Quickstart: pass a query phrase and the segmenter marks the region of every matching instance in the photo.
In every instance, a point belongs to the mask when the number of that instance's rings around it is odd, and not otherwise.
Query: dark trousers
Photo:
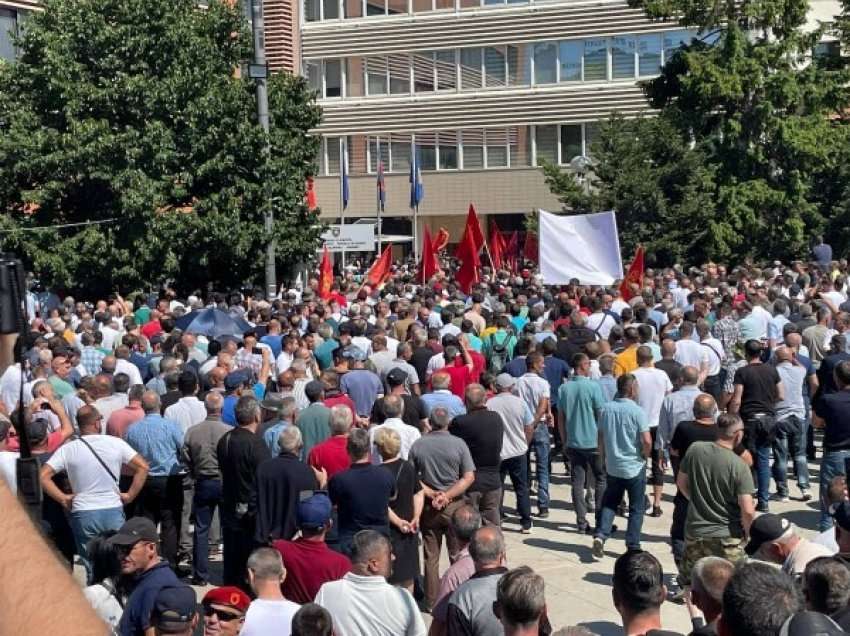
[[[195,521],[193,537],[193,575],[205,581],[209,581],[209,536],[215,510],[220,505],[222,486],[220,479],[199,479],[195,484],[193,501],[195,513]]]
[[[714,398],[716,403],[720,405],[720,398],[727,374],[725,369],[722,367],[718,374],[706,377],[703,386],[703,390]]]
[[[183,504],[183,479],[182,475],[148,477],[140,494],[136,513],[149,519],[155,524],[160,524],[161,554],[174,569],[177,563],[178,544]]]
[[[246,563],[255,545],[254,538],[254,518],[238,520],[224,518],[228,515],[222,515],[223,561],[223,585],[233,585],[239,587],[248,593],[252,592],[247,582]]]
[[[577,525],[580,529],[587,526],[587,507],[585,497],[585,487],[588,475],[592,475],[595,483],[594,493],[596,504],[596,509],[594,526],[598,527],[601,510],[601,504],[606,488],[606,473],[601,453],[596,449],[566,448],[572,468],[571,476],[573,505],[576,511]]]
[[[677,490],[674,500],[674,506],[671,529],[671,542],[674,561],[678,567],[681,562],[684,555],[685,543],[685,525],[689,503],[687,499]]]
[[[469,504],[476,508],[479,512],[485,525],[492,525],[498,527],[501,525],[500,508],[502,489],[498,488],[493,490],[471,492],[467,491],[466,498]]]
[[[530,496],[528,478],[528,467],[525,454],[502,460],[500,467],[501,478],[503,485],[506,476],[509,476],[516,496],[517,506],[517,511],[520,517],[521,524],[523,528],[528,528],[532,526]],[[502,489],[502,501],[504,498],[504,486]]]
[[[420,520],[423,548],[425,588],[427,602],[432,607],[436,601],[440,585],[439,566],[441,547],[445,537],[450,560],[452,560],[460,550],[457,538],[450,532],[451,520],[454,511],[464,504],[463,500],[459,499],[449,503],[445,508],[438,510],[431,506],[430,500],[426,500]]]

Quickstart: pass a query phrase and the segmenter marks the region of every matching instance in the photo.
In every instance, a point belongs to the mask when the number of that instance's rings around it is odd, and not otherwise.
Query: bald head
[[[664,339],[661,343],[661,353],[663,359],[672,359],[675,357],[676,349],[676,343],[671,339]]]
[[[776,358],[777,363],[790,362],[793,358],[793,351],[788,347],[783,346],[776,349],[774,354]]]
[[[795,350],[799,350],[802,343],[802,338],[800,334],[795,332],[790,332],[785,337],[785,342],[787,346]]]
[[[505,545],[503,535],[500,529],[492,525],[482,527],[476,531],[469,545],[469,552],[474,562],[476,571],[499,566],[503,564],[505,556]]]
[[[141,403],[142,409],[146,414],[157,413],[160,411],[160,397],[158,393],[154,391],[146,391],[142,396]]]
[[[465,392],[465,398],[468,409],[483,408],[486,401],[486,391],[482,385],[473,383],[468,385]]]
[[[702,393],[695,398],[693,408],[694,418],[700,420],[706,419],[713,420],[717,410],[716,403],[714,399],[711,395]]]
[[[688,365],[683,368],[681,377],[683,385],[689,386],[697,384],[699,379],[699,371],[696,367]]]
[[[220,392],[214,391],[210,391],[207,395],[204,400],[205,407],[208,415],[212,416],[221,415],[224,399]]]

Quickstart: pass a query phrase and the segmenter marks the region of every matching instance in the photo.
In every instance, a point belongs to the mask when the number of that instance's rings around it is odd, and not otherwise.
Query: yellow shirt
[[[626,373],[630,373],[638,368],[638,364],[636,359],[637,345],[633,345],[616,355],[613,371],[613,376],[618,377]]]

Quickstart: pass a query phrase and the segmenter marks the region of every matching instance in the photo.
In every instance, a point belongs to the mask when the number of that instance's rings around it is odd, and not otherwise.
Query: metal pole
[[[259,123],[265,133],[265,162],[267,167],[270,159],[269,110],[267,83],[267,66],[265,54],[263,6],[263,0],[251,0],[251,17],[254,55],[252,67],[249,71],[249,76],[255,80],[256,84],[257,114]],[[268,299],[274,298],[277,294],[276,269],[276,243],[273,236],[274,220],[273,203],[270,190],[271,182],[265,182],[267,206],[264,216],[264,226],[267,241],[266,248],[265,281]]]
[[[344,137],[340,137],[340,222],[340,226],[345,225],[345,208],[346,204],[344,192],[345,186],[345,182],[348,178],[347,147],[347,141]],[[345,276],[345,250],[341,250],[341,263],[340,268],[343,280]]]
[[[377,255],[380,257],[382,245],[381,237],[382,229],[382,204],[381,197],[382,193],[379,189],[376,193],[377,231]],[[376,151],[377,155],[376,160],[376,172],[380,172],[382,181],[379,187],[385,187],[383,170],[381,164],[382,159],[381,154],[380,138],[379,135],[376,139]]]

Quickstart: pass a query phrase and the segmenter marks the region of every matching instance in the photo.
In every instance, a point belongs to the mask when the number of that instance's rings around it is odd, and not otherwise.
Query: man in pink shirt
[[[106,428],[107,434],[124,439],[129,426],[139,421],[144,418],[145,414],[141,406],[141,399],[145,389],[144,385],[135,385],[128,391],[128,405],[113,412],[110,416]]]
[[[449,599],[454,591],[470,578],[475,572],[475,566],[467,548],[474,534],[482,525],[481,515],[475,508],[469,505],[463,505],[455,510],[452,516],[450,530],[456,538],[461,549],[457,554],[449,556],[454,559],[451,566],[441,577],[439,591],[432,611],[433,623],[430,636],[445,635]]]

